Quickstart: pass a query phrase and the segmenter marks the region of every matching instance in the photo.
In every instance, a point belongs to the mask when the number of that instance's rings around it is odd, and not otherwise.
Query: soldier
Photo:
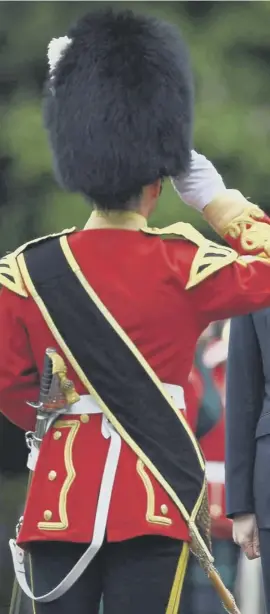
[[[210,511],[212,522],[212,534],[214,538],[232,540],[232,521],[226,518],[225,507],[225,422],[225,387],[226,365],[228,349],[229,320],[225,323],[217,323],[212,326],[211,337],[204,348],[202,355],[198,360],[205,383],[205,394],[201,406],[196,433],[207,461],[207,470]]]
[[[225,508],[224,483],[225,431],[224,425],[225,391],[225,373],[227,354],[229,320],[225,323],[211,324],[201,337],[197,348],[195,360],[191,374],[191,381],[193,389],[193,399],[190,393],[186,398],[187,410],[187,416],[198,438],[206,460],[206,468],[208,480],[208,492],[211,521],[212,547],[216,566],[228,588],[234,592],[239,554],[239,548],[232,542],[232,521],[226,518]],[[188,569],[182,604],[184,613],[191,614],[216,614],[223,611],[222,605],[218,601],[214,591],[203,573],[198,567],[196,560],[192,559]]]
[[[34,601],[37,614],[97,613],[102,593],[105,613],[130,612],[178,613],[191,539],[193,550],[200,553],[210,577],[216,577],[207,551],[208,519],[205,508],[205,465],[200,449],[181,412],[185,407],[184,393],[197,339],[209,322],[270,304],[269,260],[254,258],[248,263],[233,250],[208,241],[189,225],[179,223],[162,230],[149,228],[146,221],[156,207],[164,178],[178,175],[177,186],[187,202],[204,207],[211,222],[233,242],[245,241],[243,216],[257,241],[254,251],[262,251],[266,241],[255,231],[264,214],[236,192],[228,192],[210,163],[196,177],[201,159],[194,154],[189,175],[192,140],[192,83],[185,46],[175,28],[149,17],[134,16],[131,12],[102,11],[85,16],[64,37],[50,45],[50,69],[44,110],[57,178],[70,191],[81,193],[96,206],[83,232],[71,230],[26,244],[1,261],[0,337],[0,407],[7,417],[26,430],[34,430],[35,412],[24,401],[37,401],[44,351],[52,346],[65,358],[80,399],[67,407],[63,417],[52,424],[45,436],[38,457],[17,542],[32,554],[32,592],[24,581],[21,549],[13,551],[17,578]],[[266,238],[270,239],[270,225],[261,223]]]
[[[210,402],[209,410],[206,414],[204,427],[201,422],[201,434],[200,441],[202,449],[207,460],[207,470],[209,501],[212,524],[212,542],[216,565],[229,589],[234,592],[235,588],[240,549],[234,543],[232,537],[232,521],[226,518],[225,497],[225,473],[224,469],[225,459],[225,417],[226,413],[225,398],[226,376],[226,366],[228,351],[228,340],[230,323],[228,319],[225,323],[218,323],[215,328],[216,337],[210,341],[203,354],[203,362],[205,367],[210,370],[211,381],[213,389],[213,395],[217,391],[218,397],[215,412]],[[219,610],[219,603],[212,607],[216,614]]]

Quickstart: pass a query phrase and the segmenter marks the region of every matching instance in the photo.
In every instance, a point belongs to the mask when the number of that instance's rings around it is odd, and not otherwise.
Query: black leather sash
[[[171,497],[187,522],[194,520],[200,508],[205,490],[205,475],[204,462],[197,442],[184,418],[174,406],[172,400],[163,389],[160,381],[124,332],[114,320],[81,273],[64,235],[60,238],[54,238],[37,245],[30,245],[25,252],[19,256],[18,262],[28,291],[34,299],[61,349],[87,389],[99,402],[103,411],[121,436],[145,464]]]

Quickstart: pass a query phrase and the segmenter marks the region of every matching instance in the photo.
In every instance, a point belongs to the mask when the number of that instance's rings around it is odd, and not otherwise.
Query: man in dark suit
[[[239,544],[249,559],[261,557],[267,613],[270,614],[270,343],[270,309],[268,308],[256,313],[234,318],[231,323],[229,350],[227,367],[226,440],[226,478],[227,512],[229,517],[233,518],[233,532],[235,542]]]

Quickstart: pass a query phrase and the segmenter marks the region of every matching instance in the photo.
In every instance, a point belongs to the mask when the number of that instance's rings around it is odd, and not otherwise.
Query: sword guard
[[[43,403],[39,402],[41,401],[35,402],[26,401],[26,404],[31,407],[35,409],[37,411],[42,411],[43,407]]]
[[[60,390],[63,396],[66,405],[71,405],[80,400],[80,396],[76,391],[73,382],[67,378],[67,367],[63,359],[56,351],[51,348],[47,349],[47,354],[50,358],[52,365],[52,375],[58,377],[59,384]]]
[[[80,397],[78,393],[76,391],[73,382],[67,378],[65,374],[59,374],[60,382],[60,386],[65,398],[68,405],[72,405],[78,401],[79,401]]]
[[[77,402],[80,398],[75,389],[73,382],[67,378],[67,367],[62,357],[52,348],[47,348],[45,353],[44,366],[40,382],[40,393],[39,400],[35,402],[27,401],[27,405],[34,409],[36,413],[36,420],[35,433],[26,433],[26,442],[27,446],[30,450],[34,447],[40,450],[43,438],[52,422],[57,416],[69,412],[69,406]]]

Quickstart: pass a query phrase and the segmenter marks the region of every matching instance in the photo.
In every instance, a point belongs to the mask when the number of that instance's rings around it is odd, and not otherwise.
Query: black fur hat
[[[134,15],[131,11],[116,12],[108,9],[85,15],[68,33],[69,43],[50,75],[46,89],[44,109],[45,122],[53,152],[56,175],[61,185],[72,192],[80,192],[93,201],[101,208],[112,209],[126,208],[133,198],[139,195],[143,187],[154,182],[159,178],[178,175],[188,170],[192,145],[193,88],[187,50],[177,29],[173,26],[151,17]]]

